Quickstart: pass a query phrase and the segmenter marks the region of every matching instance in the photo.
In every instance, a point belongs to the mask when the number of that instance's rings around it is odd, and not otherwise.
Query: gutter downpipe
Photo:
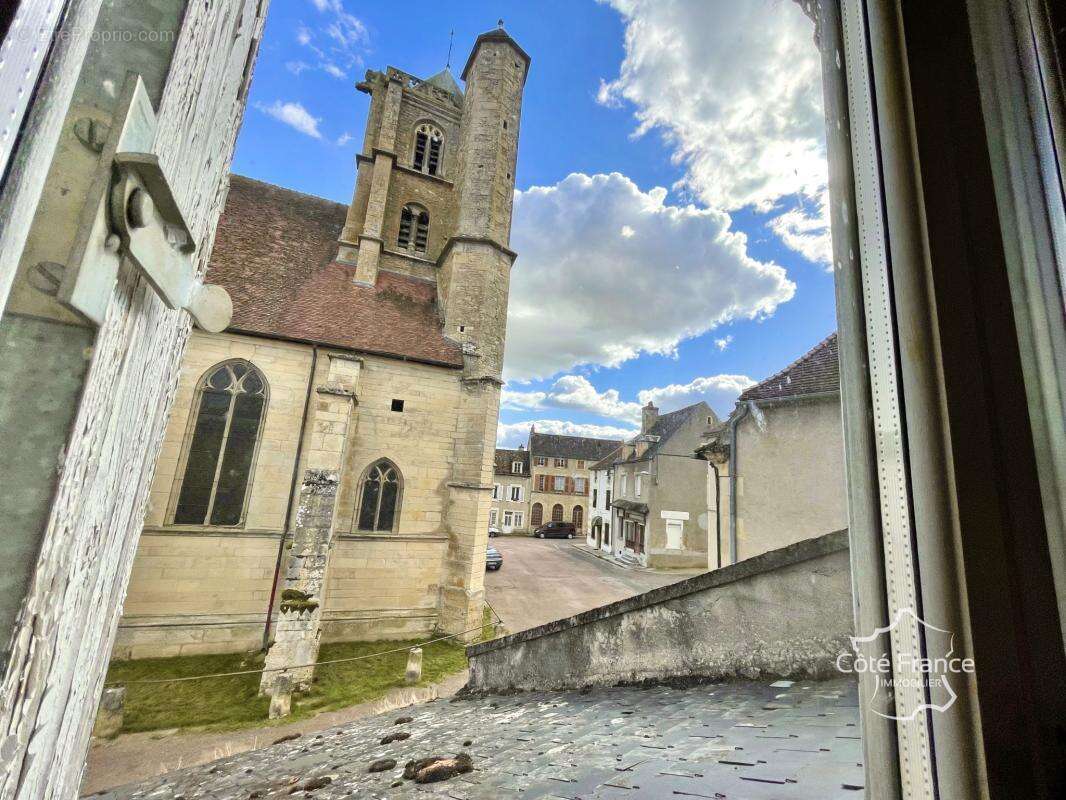
[[[742,404],[738,403],[737,409],[739,412],[731,416],[730,423],[729,481],[729,532],[731,563],[737,563],[737,482],[738,445],[737,438],[738,425],[750,412],[750,400],[749,403]]]
[[[268,602],[263,638],[263,649],[269,645],[273,607],[276,595],[285,546],[291,529],[292,514],[295,501],[305,436],[310,410],[310,405],[319,351],[318,345],[312,345],[312,358],[308,378],[304,406],[295,456],[283,531],[279,543],[270,595]]]
[[[720,474],[718,465],[713,462],[709,461],[708,462],[714,474],[715,484],[715,508],[716,530],[716,546],[717,550],[716,569],[722,568],[722,524],[720,506],[721,497],[720,484]]]

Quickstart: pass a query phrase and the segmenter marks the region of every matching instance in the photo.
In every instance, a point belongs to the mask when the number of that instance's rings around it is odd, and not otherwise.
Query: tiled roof
[[[621,452],[621,447],[618,447],[606,456],[589,467],[590,470],[603,470],[608,469],[615,463],[620,460]]]
[[[207,279],[228,289],[235,308],[230,330],[320,344],[453,367],[463,366],[460,346],[444,337],[436,302],[436,286],[431,282],[382,270],[375,287],[357,286],[352,279],[355,269],[333,261],[347,209],[345,205],[232,174],[229,196],[220,221]]]
[[[658,441],[650,442],[646,450],[642,456],[633,455],[626,459],[619,459],[614,463],[621,463],[651,460],[677,431],[695,414],[710,416],[715,414],[706,402],[702,401],[672,412],[660,415],[650,429],[647,435],[659,437]]]
[[[530,476],[529,456],[529,452],[523,449],[507,449],[497,448],[495,451],[495,474],[519,475]],[[523,473],[512,473],[512,465],[514,461],[521,461],[523,464]]]
[[[839,391],[839,371],[837,334],[833,333],[804,355],[782,370],[743,392],[740,396],[740,401],[784,398]]]
[[[621,445],[620,441],[571,436],[537,433],[531,432],[529,451],[536,456],[541,456],[578,459],[594,462],[604,458]]]
[[[786,797],[796,800],[860,800],[873,794],[864,790],[863,749],[857,684],[842,677],[819,681],[754,682],[737,679],[709,685],[684,685],[592,686],[580,690],[519,692],[486,698],[475,696],[418,704],[402,711],[414,720],[397,727],[398,711],[364,718],[294,740],[286,735],[273,745],[162,775],[155,774],[139,783],[101,791],[97,800],[138,800],[167,797],[207,800],[228,797],[386,797],[402,800],[459,797],[475,800],[495,800],[529,797],[751,798]],[[406,763],[427,756],[463,752],[472,758],[474,771],[441,782],[423,784],[401,779]],[[379,742],[383,734],[399,729],[413,734],[384,748]],[[382,772],[367,769],[387,755],[391,761]],[[530,601],[551,603],[551,593]]]

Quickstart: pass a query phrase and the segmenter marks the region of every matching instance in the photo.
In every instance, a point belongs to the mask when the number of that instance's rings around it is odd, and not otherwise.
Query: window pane
[[[230,401],[229,393],[207,390],[202,393],[200,406],[174,519],[175,524],[204,524],[209,503]]]
[[[373,477],[369,478],[364,485],[363,496],[360,511],[358,526],[358,530],[371,531],[375,530],[375,520],[377,509],[377,505],[381,487],[375,470]]]
[[[237,525],[241,519],[264,401],[264,397],[241,394],[236,398],[211,518],[211,525]]]
[[[399,484],[395,481],[389,481],[383,485],[380,510],[378,521],[377,530],[386,531],[391,531],[393,527],[396,509]]]

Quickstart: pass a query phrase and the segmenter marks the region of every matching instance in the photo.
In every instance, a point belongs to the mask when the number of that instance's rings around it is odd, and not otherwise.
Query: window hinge
[[[210,332],[220,332],[228,326],[232,315],[232,303],[224,287],[205,284],[197,273],[195,257],[196,245],[155,150],[157,121],[152,105],[140,76],[130,72],[110,126],[90,123],[75,126],[75,134],[88,148],[101,154],[79,219],[76,238],[58,288],[57,299],[98,326],[104,319],[123,257],[139,270],[169,308],[187,310],[200,328]]]

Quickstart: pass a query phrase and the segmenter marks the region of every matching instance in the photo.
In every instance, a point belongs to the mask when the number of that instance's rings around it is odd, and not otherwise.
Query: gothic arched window
[[[444,140],[444,136],[441,130],[431,123],[426,122],[421,124],[416,128],[412,163],[415,170],[434,176],[440,173]]]
[[[398,469],[390,460],[382,459],[369,467],[365,473],[362,481],[359,507],[356,515],[357,529],[361,531],[393,531],[398,520],[402,480]]]
[[[531,512],[531,524],[534,526],[539,526],[543,524],[543,507],[541,503],[534,503]]]
[[[427,246],[429,222],[429,213],[422,207],[415,204],[406,204],[402,210],[397,241],[397,245],[401,249],[424,253]]]
[[[216,365],[201,380],[195,405],[196,412],[186,454],[184,471],[173,520],[174,524],[233,526],[241,524],[244,515],[254,458],[262,427],[267,397],[267,385],[263,374],[247,361],[236,360]]]

